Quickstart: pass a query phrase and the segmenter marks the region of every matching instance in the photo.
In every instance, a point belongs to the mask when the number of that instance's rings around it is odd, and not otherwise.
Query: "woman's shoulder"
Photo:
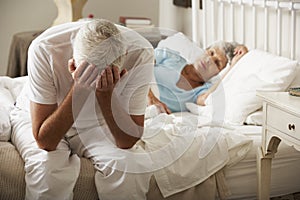
[[[167,63],[173,63],[171,62],[178,63],[175,65],[179,66],[178,65],[186,64],[187,63],[186,59],[181,56],[179,52],[176,51],[165,47],[166,48],[156,48],[154,51],[155,59],[157,64]]]

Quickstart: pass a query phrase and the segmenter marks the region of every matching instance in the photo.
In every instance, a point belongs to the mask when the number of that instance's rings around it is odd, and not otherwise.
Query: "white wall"
[[[242,40],[241,23],[241,8],[237,4],[234,8],[235,12],[235,17],[234,24],[235,28],[234,32],[235,34],[233,39],[230,34],[232,33],[230,16],[229,11],[230,10],[229,5],[225,5],[225,13],[224,22],[226,26],[224,33],[225,38],[221,38],[220,24],[221,16],[218,16],[221,10],[216,10],[215,18],[219,18],[216,24],[212,22],[211,5],[210,1],[206,0],[206,7],[207,5],[206,16],[207,19],[206,24],[207,29],[206,32],[207,45],[217,40],[223,39],[227,41],[235,41],[246,44],[250,49],[255,48],[264,49],[264,35],[265,29],[263,8],[257,8],[256,15],[256,42],[254,47],[253,21],[252,20],[252,7],[246,6],[245,11],[246,19],[244,24],[245,26],[245,41]],[[192,39],[192,8],[183,8],[172,5],[173,0],[160,0],[160,17],[159,19],[161,27],[167,27],[184,33]],[[291,15],[289,10],[284,10],[282,13],[282,27],[281,32],[282,36],[282,40],[281,44],[282,48],[281,55],[286,57],[290,57],[291,39],[291,24],[290,19]],[[277,30],[276,17],[276,10],[270,10],[268,20],[269,18],[268,35],[268,51],[277,54],[276,39]],[[296,46],[295,59],[300,60],[300,10],[296,14],[296,35],[295,48]],[[199,9],[198,16],[198,38],[196,42],[201,46],[204,42],[203,31],[203,11]],[[215,26],[215,31],[212,33],[212,27]]]
[[[52,0],[0,0],[0,53],[0,75],[6,75],[7,63],[11,41],[14,34],[20,32],[45,29],[51,25],[57,14],[57,10],[56,6]],[[117,22],[120,15],[136,16],[143,16],[151,18],[156,27],[158,25],[159,11],[159,0],[88,0],[83,10],[83,17],[86,17],[91,14],[98,18],[104,18]]]
[[[160,3],[159,14],[159,26],[164,28],[168,28],[173,30],[182,32],[191,38],[192,38],[192,23],[191,8],[187,8],[175,6],[173,4],[173,0],[162,0],[158,3]]]

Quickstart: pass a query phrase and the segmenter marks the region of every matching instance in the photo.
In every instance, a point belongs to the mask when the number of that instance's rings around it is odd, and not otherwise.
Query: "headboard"
[[[212,42],[218,40],[235,41],[244,44],[251,49],[260,49],[282,56],[297,60],[300,62],[300,0],[202,0],[202,4],[203,10],[199,12],[199,0],[192,0],[192,37],[194,41],[201,44],[205,47]]]

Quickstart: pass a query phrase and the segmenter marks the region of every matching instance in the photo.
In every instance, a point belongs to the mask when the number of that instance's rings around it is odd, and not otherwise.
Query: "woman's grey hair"
[[[224,51],[225,54],[227,59],[228,59],[228,63],[231,63],[232,58],[233,60],[234,55],[234,51],[236,47],[240,45],[241,44],[239,44],[235,42],[228,42],[222,41],[218,41],[212,44],[208,47],[206,49],[214,48],[218,48]]]
[[[97,66],[101,69],[105,68],[109,65],[113,65],[117,66],[121,69],[123,62],[123,58],[125,54],[125,49],[120,32],[116,25],[109,21],[104,19],[93,19],[82,27],[81,27],[76,36],[73,45],[73,57],[75,61],[75,65],[78,66],[82,61],[86,61]]]

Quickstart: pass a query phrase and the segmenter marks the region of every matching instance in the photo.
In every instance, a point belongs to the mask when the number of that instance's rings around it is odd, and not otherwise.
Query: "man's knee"
[[[41,149],[35,149],[30,152],[31,155],[28,155],[25,161],[26,181],[27,190],[26,195],[28,197],[37,198],[37,196],[42,198],[49,199],[46,197],[56,197],[56,199],[69,199],[72,195],[73,190],[80,171],[80,158],[76,155],[70,156],[70,151],[61,150],[57,150],[49,152],[45,151]]]

